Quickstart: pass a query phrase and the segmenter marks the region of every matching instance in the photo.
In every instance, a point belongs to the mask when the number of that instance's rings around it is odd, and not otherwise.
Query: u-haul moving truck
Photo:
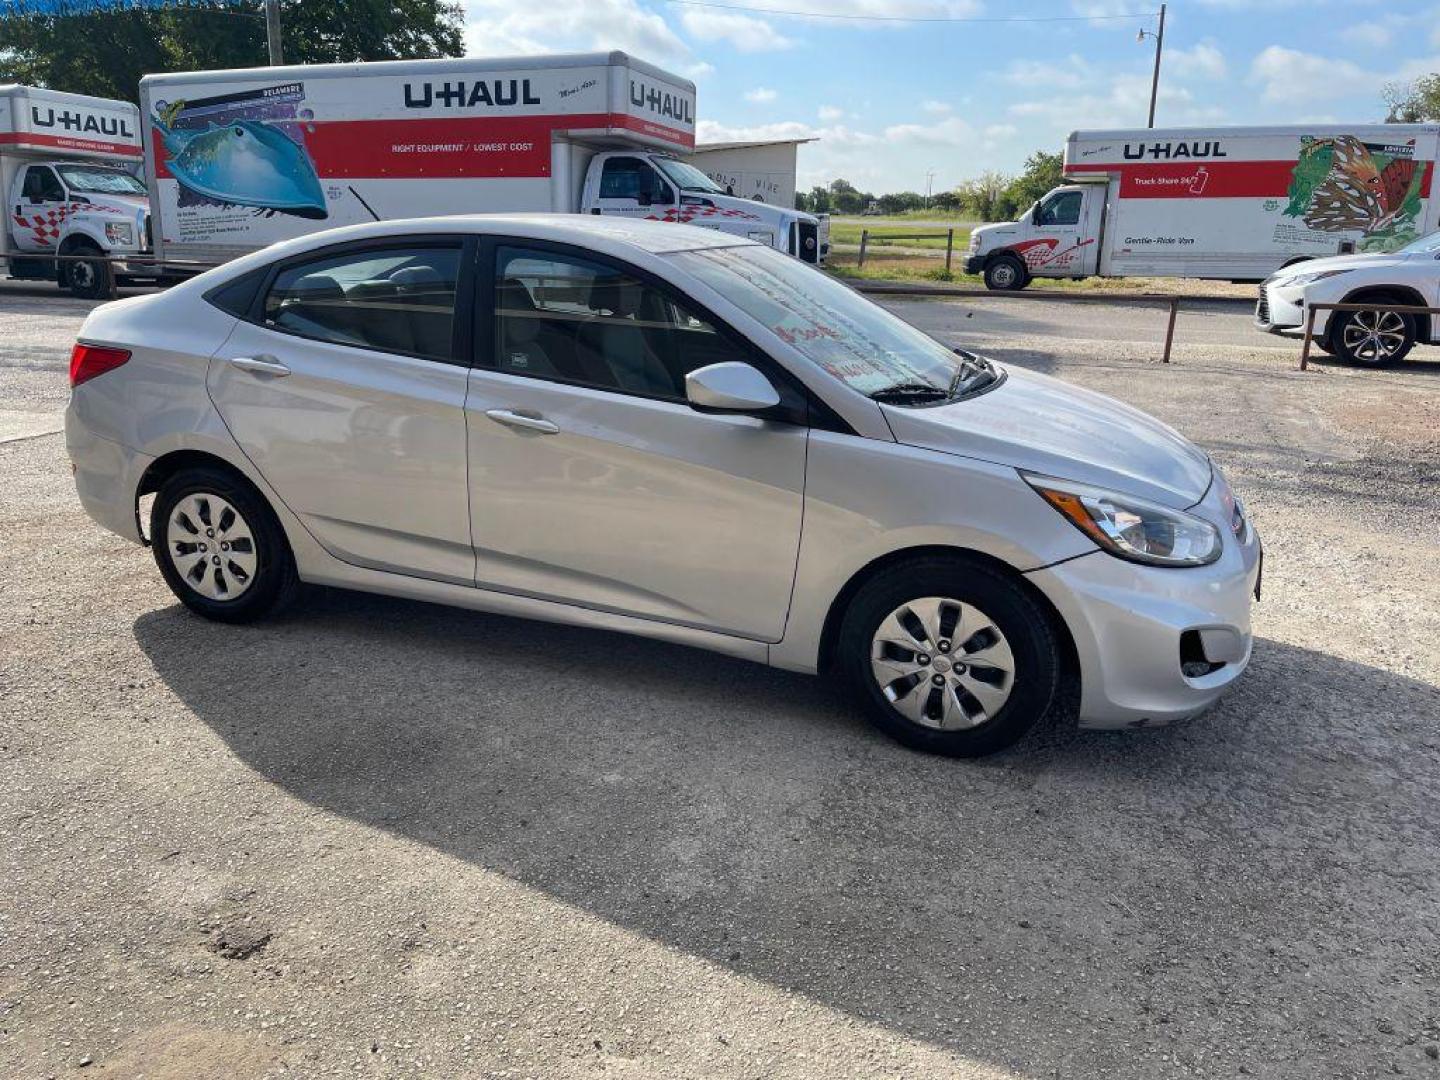
[[[139,109],[127,102],[15,85],[0,86],[0,190],[8,200],[4,230],[0,230],[0,253],[7,256],[5,270],[11,277],[58,280],[82,296],[107,295],[112,267],[104,262],[66,262],[43,256],[76,255],[138,256],[148,252],[148,202],[144,187],[134,176],[141,159]],[[154,271],[144,264],[131,267],[121,262],[112,268],[120,273]]]
[[[156,211],[156,247],[161,259],[224,259],[318,229],[377,220],[464,213],[546,211],[618,215],[697,224],[754,238],[813,262],[819,259],[816,220],[804,214],[731,196],[680,157],[694,148],[695,96],[693,84],[620,52],[507,59],[475,58],[269,68],[146,76],[141,83],[148,185]]]
[[[1032,277],[1171,276],[1258,281],[1294,261],[1346,253],[1392,251],[1437,228],[1440,206],[1431,198],[1440,126],[1378,124],[1074,132],[1067,141],[1064,160],[1065,184],[1049,192],[1015,222],[982,227],[973,232],[965,269],[984,274],[989,288],[1022,288]]]

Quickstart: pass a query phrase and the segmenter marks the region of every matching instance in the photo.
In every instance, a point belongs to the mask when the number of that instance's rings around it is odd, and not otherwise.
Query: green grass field
[[[952,226],[955,230],[955,250],[960,253],[968,243],[973,222],[942,222],[938,220],[907,220],[895,217],[874,217],[870,218],[831,218],[831,244],[859,245],[863,232],[868,230],[873,244],[876,239],[882,241],[873,247],[878,254],[887,246],[884,241],[887,236],[932,233],[937,235],[920,240],[906,240],[901,246],[912,248],[934,248],[943,251],[946,244],[944,231]]]

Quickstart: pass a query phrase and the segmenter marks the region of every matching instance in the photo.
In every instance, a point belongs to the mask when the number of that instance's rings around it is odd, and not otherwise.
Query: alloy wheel
[[[1342,338],[1347,351],[1357,359],[1369,363],[1387,360],[1404,350],[1407,334],[1405,320],[1396,312],[1381,310],[1355,311],[1343,327]]]
[[[211,601],[236,600],[250,587],[256,576],[258,561],[252,530],[241,514],[227,500],[210,493],[200,492],[187,495],[176,503],[169,517],[166,540],[169,557],[182,580],[197,593]]]
[[[883,619],[872,638],[871,672],[882,694],[900,714],[918,725],[943,730],[975,728],[994,718],[1009,699],[1014,686],[1014,660],[1009,643],[990,617],[974,606],[949,598],[927,597],[906,602]]]

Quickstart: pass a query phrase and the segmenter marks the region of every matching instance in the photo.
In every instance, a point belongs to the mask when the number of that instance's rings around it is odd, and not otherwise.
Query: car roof
[[[243,260],[248,264],[271,261],[338,244],[421,234],[459,234],[498,235],[571,244],[623,258],[637,250],[653,254],[736,246],[754,246],[756,242],[740,236],[693,226],[656,221],[562,213],[534,213],[530,214],[472,214],[390,220],[332,229],[276,244]]]

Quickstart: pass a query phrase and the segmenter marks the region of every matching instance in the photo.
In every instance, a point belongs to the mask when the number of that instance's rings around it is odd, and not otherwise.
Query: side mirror
[[[686,397],[691,406],[702,411],[733,412],[754,412],[772,408],[780,403],[780,396],[769,380],[759,371],[747,363],[733,361],[713,364],[691,371],[685,379]]]

